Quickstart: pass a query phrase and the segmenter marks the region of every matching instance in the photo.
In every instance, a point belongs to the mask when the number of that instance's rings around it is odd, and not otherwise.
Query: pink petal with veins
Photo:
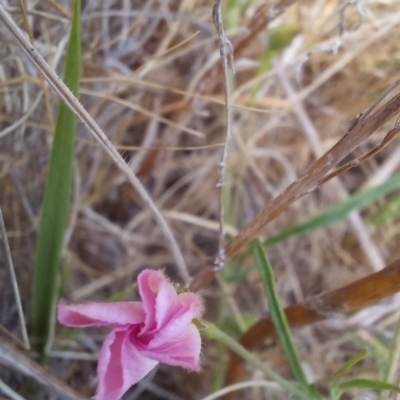
[[[113,330],[107,337],[103,345],[100,353],[97,372],[98,374],[98,391],[96,396],[96,400],[119,400],[129,388],[147,375],[158,363],[158,361],[148,358],[140,353],[130,339],[132,333],[132,329],[126,330]]]
[[[137,281],[138,281],[139,293],[142,299],[143,303],[143,307],[145,311],[146,315],[145,325],[142,331],[144,333],[154,329],[156,327],[155,314],[155,309],[156,297],[162,284],[167,281],[167,279],[162,272],[158,271],[150,270],[143,270],[139,275]]]
[[[162,344],[156,345],[151,341],[146,349],[141,352],[148,357],[159,361],[160,362],[168,365],[179,366],[190,369],[190,370],[199,371],[200,367],[199,358],[200,360],[201,344],[201,338],[198,329],[192,324],[180,335],[163,342]]]
[[[121,302],[117,303],[89,303],[76,305],[58,304],[58,318],[59,322],[66,326],[77,327],[104,326],[109,326],[126,325],[143,323],[145,319],[145,314],[142,303],[138,302]]]

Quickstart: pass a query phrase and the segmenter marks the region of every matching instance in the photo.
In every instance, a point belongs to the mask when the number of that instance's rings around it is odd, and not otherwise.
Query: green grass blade
[[[357,364],[363,360],[368,356],[368,352],[367,351],[363,351],[363,352],[357,354],[352,357],[342,366],[333,374],[329,380],[333,382],[334,381],[336,381],[344,375],[349,371]]]
[[[305,374],[303,370],[297,350],[294,345],[293,341],[287,320],[278,296],[273,270],[269,260],[265,252],[262,243],[258,240],[253,241],[253,251],[255,258],[255,262],[262,280],[269,307],[270,315],[276,329],[277,335],[285,353],[294,376],[303,388],[308,388],[309,386]]]
[[[378,370],[378,379],[384,381],[387,370],[388,363],[389,357],[389,349],[387,346],[388,344],[384,338],[377,336],[368,335],[366,338],[358,333],[349,333],[344,335],[348,341],[353,343],[357,346],[367,351],[374,362]]]
[[[60,258],[69,210],[72,184],[74,148],[77,123],[75,116],[64,103],[60,102],[59,107],[44,196],[36,254],[33,288],[32,308],[32,328],[34,337],[39,341],[38,350],[42,350],[48,333],[52,307],[54,303],[57,289],[57,280]],[[74,10],[65,67],[64,81],[75,95],[78,94],[80,82],[81,60],[81,24],[80,20],[81,0],[75,0]]]
[[[259,360],[255,355],[250,352],[229,336],[216,327],[214,324],[204,321],[207,328],[200,331],[202,335],[214,340],[226,346],[263,372],[266,376],[277,383],[283,388],[294,394],[299,398],[305,400],[310,400],[310,395],[299,387],[291,383],[283,378],[264,363]]]
[[[397,381],[397,376],[398,364],[400,356],[400,317],[396,324],[395,332],[392,343],[390,347],[389,358],[388,357],[387,367],[385,372],[383,381],[389,383]],[[380,396],[379,400],[383,397]]]
[[[400,188],[400,174],[396,174],[384,183],[374,188],[360,192],[348,198],[346,201],[342,202],[303,222],[284,230],[278,234],[267,239],[264,243],[265,246],[271,246],[296,235],[301,235],[311,231],[338,223],[345,219],[353,210],[363,209],[381,198],[385,195],[399,188]]]
[[[387,390],[396,392],[400,393],[400,387],[396,385],[381,381],[377,380],[359,379],[356,379],[342,383],[335,388],[339,393],[343,393],[345,390],[354,388],[363,389],[372,389],[381,391],[382,390]]]

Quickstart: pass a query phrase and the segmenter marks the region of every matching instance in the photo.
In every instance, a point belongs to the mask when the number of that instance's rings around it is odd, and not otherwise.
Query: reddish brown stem
[[[226,260],[229,260],[237,254],[251,241],[258,236],[265,226],[284,211],[297,200],[316,189],[321,183],[326,181],[325,177],[333,167],[334,167],[348,155],[360,144],[380,127],[390,120],[400,112],[400,94],[397,94],[385,104],[373,112],[369,112],[367,117],[359,119],[344,136],[341,140],[314,163],[298,180],[294,182],[283,192],[278,196],[226,246],[225,251]],[[215,273],[208,266],[208,270],[203,271],[194,278],[190,286],[190,290],[197,291],[204,287],[212,280]],[[397,129],[393,129],[382,143],[386,144],[388,140],[392,138]],[[207,265],[213,265],[211,262]]]
[[[388,132],[380,144],[379,144],[374,148],[370,151],[362,156],[355,159],[351,161],[334,171],[325,176],[323,180],[318,184],[321,185],[332,179],[337,176],[348,171],[353,168],[359,166],[363,162],[372,157],[378,153],[390,143],[400,132],[400,128],[396,127]]]

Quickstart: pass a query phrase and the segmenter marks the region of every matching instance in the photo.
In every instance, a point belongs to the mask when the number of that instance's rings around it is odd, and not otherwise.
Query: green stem
[[[218,342],[223,344],[239,355],[244,359],[252,364],[260,370],[270,379],[274,381],[287,390],[304,400],[310,400],[310,396],[302,390],[298,386],[294,385],[280,376],[279,374],[275,373],[272,369],[262,362],[254,355],[233,339],[217,328],[214,324],[204,321],[204,323],[208,328],[201,331],[203,335]]]

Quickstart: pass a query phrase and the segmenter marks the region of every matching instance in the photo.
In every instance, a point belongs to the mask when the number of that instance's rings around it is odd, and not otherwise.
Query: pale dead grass
[[[96,2],[86,1],[83,12],[83,72],[81,101],[137,175],[169,222],[192,276],[218,249],[218,170],[224,138],[223,84],[218,69],[219,61],[217,39],[211,20],[211,2],[185,1],[179,3],[124,1]],[[286,49],[275,56],[277,66],[260,77],[256,72],[269,38],[264,30],[236,60],[236,82],[231,94],[234,145],[227,163],[226,193],[231,200],[225,208],[229,234],[243,226],[311,164],[314,159],[343,135],[353,117],[373,103],[379,95],[400,77],[400,53],[397,42],[400,32],[400,5],[394,1],[361,2],[346,9],[346,30],[339,36],[341,2],[323,1],[298,1],[271,25],[275,29],[285,25],[296,25],[300,32]],[[78,132],[74,189],[68,247],[64,251],[63,267],[69,279],[64,291],[66,301],[105,300],[131,286],[141,268],[165,268],[174,280],[180,276],[158,226],[124,176],[80,125]],[[2,24],[0,29],[0,205],[3,212],[26,318],[29,322],[33,256],[52,131],[58,97],[48,89],[52,115],[46,110],[43,88],[37,71]],[[348,283],[399,257],[398,228],[394,225],[389,232],[373,232],[365,225],[363,212],[334,227],[289,240],[270,250],[284,304],[301,301],[304,297]],[[396,141],[375,158],[297,202],[265,229],[265,236],[303,220],[368,185],[381,183],[397,170],[400,163],[399,149]],[[379,320],[391,317],[397,299],[372,311],[376,318],[365,325],[358,320],[305,328],[295,336],[301,352],[314,376],[322,381],[350,354],[354,354],[355,346],[342,339],[342,330],[359,329],[374,333],[377,328],[390,337],[393,324],[380,328]],[[175,369],[162,367],[131,393],[127,398],[170,398],[199,399],[212,391],[213,375],[221,373],[217,351],[207,343],[204,352],[204,373],[188,375]],[[34,36],[34,44],[52,67],[62,74],[71,1],[27,2],[27,18]],[[66,331],[57,328],[53,373],[86,397],[94,393],[95,362],[74,360],[80,355],[97,353],[104,333],[83,333],[65,347]],[[261,316],[266,310],[257,273],[250,271],[246,283],[214,285],[203,292],[214,320],[222,301],[222,316],[232,315],[241,327],[243,315]],[[20,329],[15,301],[2,252],[0,282],[0,325],[18,337]],[[246,24],[262,2],[252,2],[239,15],[237,23],[228,22],[227,34],[233,43],[246,33]],[[19,375],[1,371],[0,378],[18,393],[26,395],[26,381]],[[17,1],[2,1],[17,23],[24,28]],[[370,149],[386,132],[384,128],[353,153],[357,156]],[[243,398],[264,398],[259,388],[242,391]],[[258,94],[253,99],[253,86],[260,83]],[[367,363],[362,365],[369,374],[373,367]],[[264,358],[274,361],[271,349]],[[136,298],[133,288],[126,298]],[[342,45],[337,53],[332,52],[340,41]]]

